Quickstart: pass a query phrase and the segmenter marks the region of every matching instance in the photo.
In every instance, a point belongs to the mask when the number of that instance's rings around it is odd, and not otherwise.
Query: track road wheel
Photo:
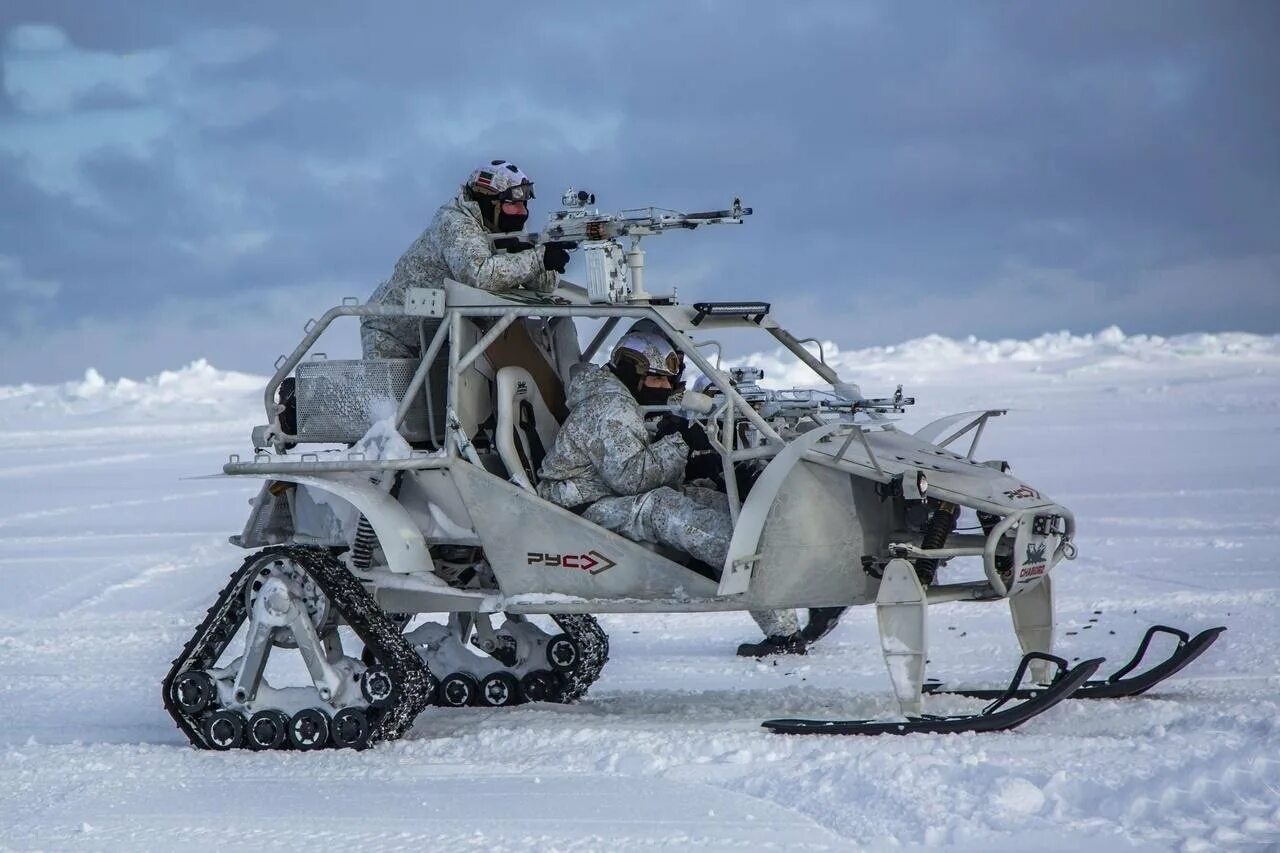
[[[288,734],[289,742],[296,748],[302,750],[313,750],[323,748],[329,740],[331,728],[331,720],[324,711],[314,708],[299,710],[289,721]]]
[[[538,670],[526,674],[520,681],[521,691],[526,700],[532,702],[555,701],[560,692],[559,681],[553,673],[543,670]]]
[[[346,708],[337,712],[332,719],[332,725],[331,736],[334,746],[341,748],[363,749],[367,747],[370,730],[368,719],[362,710],[355,708]]]
[[[172,690],[174,703],[186,714],[195,715],[205,710],[216,697],[217,691],[212,679],[207,673],[201,670],[191,670],[180,675],[173,684]]]
[[[365,671],[361,679],[360,685],[362,696],[372,706],[378,708],[385,708],[394,704],[396,690],[394,682],[389,672],[381,667],[374,667]]]
[[[269,709],[256,712],[250,719],[246,731],[246,741],[250,748],[259,750],[280,749],[288,742],[289,716],[280,710]]]
[[[480,684],[479,697],[479,704],[491,707],[503,707],[517,704],[519,700],[519,685],[517,680],[511,673],[499,671],[492,673],[484,678]]]
[[[468,705],[475,704],[479,691],[479,683],[470,673],[456,672],[447,676],[440,682],[438,690],[438,698],[439,704],[449,707],[463,707]]]
[[[204,724],[204,732],[211,748],[218,750],[228,750],[240,747],[243,743],[245,728],[245,719],[237,710],[221,709],[210,715]]]
[[[549,664],[555,670],[565,672],[572,670],[579,663],[580,653],[576,643],[568,634],[561,633],[552,637],[547,641],[546,650],[546,657]]]

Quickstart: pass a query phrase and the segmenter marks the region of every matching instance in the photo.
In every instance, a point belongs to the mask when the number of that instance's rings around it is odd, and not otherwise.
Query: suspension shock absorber
[[[361,514],[359,520],[356,533],[353,540],[351,552],[351,560],[353,567],[360,569],[368,569],[372,563],[372,552],[379,544],[375,531],[365,515]],[[395,472],[395,477],[389,490],[390,497],[398,497],[404,472]]]
[[[372,562],[372,552],[377,543],[377,538],[372,526],[365,516],[361,514],[359,522],[352,546],[352,566],[361,569],[368,569]]]
[[[938,502],[925,528],[921,546],[925,550],[937,549],[945,546],[947,538],[954,530],[960,510],[959,505],[949,502]],[[937,559],[920,558],[915,561],[915,568],[921,583],[927,586],[933,583],[939,563]]]

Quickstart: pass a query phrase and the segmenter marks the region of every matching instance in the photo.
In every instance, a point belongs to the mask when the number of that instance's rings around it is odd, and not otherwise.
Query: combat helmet
[[[516,165],[500,158],[473,170],[463,188],[464,197],[479,204],[485,226],[495,232],[519,231],[527,217],[502,213],[501,201],[526,202],[535,197],[533,181]]]

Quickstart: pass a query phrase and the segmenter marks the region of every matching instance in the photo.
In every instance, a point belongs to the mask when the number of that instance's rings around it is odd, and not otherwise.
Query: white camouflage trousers
[[[717,569],[724,565],[733,530],[726,494],[711,489],[686,485],[679,489],[664,486],[639,495],[606,497],[596,501],[582,513],[584,518],[633,540],[658,543],[685,552]],[[789,636],[800,629],[794,610],[761,610],[750,614],[767,637]]]

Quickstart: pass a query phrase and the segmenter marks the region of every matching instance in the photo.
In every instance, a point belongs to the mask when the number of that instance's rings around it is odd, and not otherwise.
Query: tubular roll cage
[[[604,319],[604,324],[581,354],[589,362],[623,318],[646,318],[656,322],[680,351],[702,371],[722,394],[722,403],[705,417],[709,423],[722,418],[720,435],[707,434],[712,445],[722,457],[730,513],[736,526],[742,505],[733,473],[734,462],[774,457],[787,443],[686,336],[651,305],[587,304],[551,304],[532,302],[513,305],[444,306],[442,320],[426,348],[397,411],[396,424],[400,428],[442,347],[451,339],[460,341],[463,318],[488,318],[496,321],[465,354],[451,346],[449,354],[447,404],[450,415],[458,410],[458,374],[470,367],[509,326],[521,317]],[[927,591],[929,602],[1008,598],[1009,588],[996,566],[997,551],[1006,533],[1040,515],[1057,515],[1065,520],[1065,531],[1050,561],[1051,567],[1071,552],[1076,526],[1073,512],[1057,503],[1016,510],[931,485],[930,496],[1002,516],[988,535],[953,535],[956,546],[932,550],[894,543],[890,549],[910,558],[943,559],[965,556],[982,556],[985,581],[933,585]],[[297,461],[285,461],[265,450],[256,450],[251,463],[233,454],[222,470],[229,475],[315,474],[393,470],[448,469],[462,458],[469,443],[453,416],[445,419],[444,455],[415,450],[409,459],[371,460],[353,451],[343,460],[321,459],[317,453],[302,453]],[[304,324],[304,336],[291,354],[279,356],[263,394],[270,442],[279,447],[299,439],[282,431],[279,418],[284,407],[276,402],[277,390],[333,321],[341,317],[430,317],[411,313],[400,307],[360,303],[355,297],[345,297],[343,303]],[[867,432],[896,429],[891,422],[874,411],[864,411],[872,424],[846,423],[822,439],[826,443],[843,440],[834,455],[809,448],[802,459],[885,485],[895,479],[881,467],[866,437]],[[815,357],[799,340],[765,316],[719,319],[714,328],[763,328],[833,389],[850,388],[823,358]],[[763,447],[732,449],[739,415],[771,441]],[[947,444],[974,427],[978,430],[965,461],[970,462],[988,416],[996,412],[987,412],[942,443]],[[857,439],[872,464],[845,457],[846,450]],[[434,418],[428,418],[434,438]]]

